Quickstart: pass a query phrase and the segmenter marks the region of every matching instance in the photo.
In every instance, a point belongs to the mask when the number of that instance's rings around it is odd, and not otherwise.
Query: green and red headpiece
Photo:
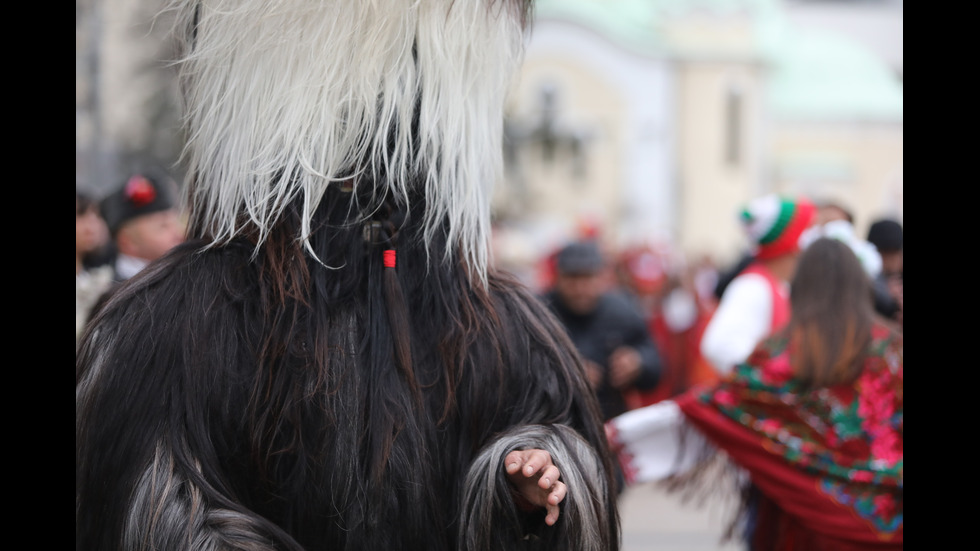
[[[767,195],[751,201],[741,212],[741,220],[755,248],[755,257],[761,261],[800,251],[799,241],[801,234],[814,222],[816,211],[815,205],[806,199],[789,199],[773,195]]]

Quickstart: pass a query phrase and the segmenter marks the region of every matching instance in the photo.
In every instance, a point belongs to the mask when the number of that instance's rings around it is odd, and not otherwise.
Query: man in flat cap
[[[590,239],[568,244],[557,253],[556,260],[556,277],[554,286],[542,297],[564,325],[577,348],[584,358],[605,419],[609,419],[626,411],[628,407],[624,394],[627,389],[650,390],[658,384],[662,370],[661,359],[644,320],[634,305],[622,294],[609,290],[603,277],[606,264],[598,244]]]

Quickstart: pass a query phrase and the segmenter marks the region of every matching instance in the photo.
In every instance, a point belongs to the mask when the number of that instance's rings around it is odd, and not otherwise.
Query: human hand
[[[560,481],[560,471],[553,463],[550,455],[547,451],[538,449],[515,450],[506,455],[505,464],[509,480],[516,490],[520,505],[527,509],[544,507],[547,512],[545,523],[550,526],[556,523],[560,515],[559,504],[565,498],[567,491],[566,485]]]
[[[628,387],[640,376],[641,358],[639,353],[631,347],[623,346],[614,350],[609,359],[609,380],[611,386],[618,389],[622,389]]]

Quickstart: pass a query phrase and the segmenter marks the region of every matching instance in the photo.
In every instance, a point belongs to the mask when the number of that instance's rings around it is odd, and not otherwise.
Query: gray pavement
[[[627,488],[620,497],[620,510],[622,526],[622,551],[744,551],[739,543],[721,543],[721,535],[729,517],[728,513],[735,504],[730,495],[721,495],[701,506],[683,502],[675,495],[668,494],[651,483]]]

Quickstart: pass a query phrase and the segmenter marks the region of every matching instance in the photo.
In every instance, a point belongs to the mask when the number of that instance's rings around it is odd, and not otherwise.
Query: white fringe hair
[[[424,169],[425,195],[429,204],[424,221],[426,243],[430,242],[443,220],[448,220],[449,257],[457,248],[472,268],[485,277],[488,264],[490,190],[501,172],[503,108],[509,82],[523,56],[525,31],[518,2],[492,0],[172,0],[182,52],[178,66],[184,102],[188,144],[184,157],[194,183],[188,197],[221,243],[235,237],[243,214],[259,228],[263,242],[287,204],[301,192],[305,198],[303,222],[299,237],[309,246],[312,216],[327,187],[360,170],[362,185],[374,182],[373,174],[388,174],[377,194],[393,193],[407,203],[408,175]],[[412,118],[417,105],[420,113],[417,141],[412,137]],[[362,159],[372,159],[383,166],[355,166]],[[394,136],[394,149],[386,144]]]

